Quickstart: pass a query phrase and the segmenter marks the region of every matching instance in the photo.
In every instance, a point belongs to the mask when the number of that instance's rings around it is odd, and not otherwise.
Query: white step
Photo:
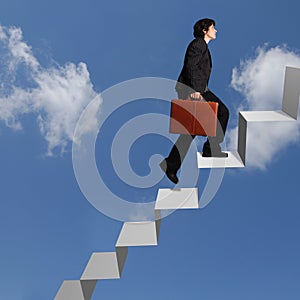
[[[93,253],[80,279],[83,280],[88,280],[109,279],[119,279],[120,275],[119,266],[117,258],[117,253],[115,252],[103,252],[99,253]]]
[[[198,168],[240,168],[244,167],[243,161],[238,153],[238,152],[223,151],[229,154],[227,158],[206,157],[202,157],[202,153],[200,152],[197,153],[197,160]]]
[[[180,209],[195,209],[199,207],[198,204],[198,189],[196,188],[179,188],[177,189],[159,189],[156,200],[155,210],[159,210]]]
[[[240,113],[244,118],[247,122],[274,122],[291,121],[295,121],[294,119],[285,113],[281,111],[241,111]]]
[[[87,282],[82,282],[79,280],[67,280],[69,281],[64,281],[59,290],[54,300],[90,300],[95,287],[97,282],[96,280],[86,281]]]
[[[295,120],[297,120],[299,103],[300,87],[300,69],[298,68],[290,67],[286,67],[284,83],[284,87],[282,105],[282,111],[286,113],[290,116]]]
[[[153,246],[157,245],[157,231],[155,222],[124,222],[122,229],[116,244],[116,247],[141,246]]]

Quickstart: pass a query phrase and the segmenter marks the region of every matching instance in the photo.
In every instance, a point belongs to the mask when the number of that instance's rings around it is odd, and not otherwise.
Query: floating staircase
[[[157,195],[155,209],[156,221],[150,222],[125,222],[122,227],[120,234],[115,246],[115,252],[105,252],[93,253],[79,280],[67,280],[63,282],[54,300],[87,300],[91,299],[94,289],[98,280],[111,279],[120,279],[128,252],[128,247],[141,246],[157,246],[161,220],[159,217],[162,210],[195,209],[199,208],[197,188],[181,188],[179,189],[159,189]],[[246,162],[247,126],[248,122],[280,122],[293,121],[297,120],[300,90],[300,69],[287,66],[285,76],[282,106],[282,111],[245,111],[239,113],[238,132],[238,148],[236,152],[228,152],[228,158],[202,158],[201,153],[197,153],[197,158],[198,168],[235,168],[244,167]]]
[[[128,247],[139,246],[157,246],[161,220],[159,218],[155,221],[143,222],[125,222],[122,227],[120,234],[115,247],[116,252],[107,252],[93,253],[90,258],[88,263],[80,279],[81,280],[70,280],[64,281],[57,294],[55,300],[90,300],[98,279],[119,279],[121,275],[128,253]],[[155,209],[156,216],[158,216],[162,210],[185,209],[189,209],[198,208],[198,192],[197,188],[184,188],[180,189],[159,189],[156,202]]]

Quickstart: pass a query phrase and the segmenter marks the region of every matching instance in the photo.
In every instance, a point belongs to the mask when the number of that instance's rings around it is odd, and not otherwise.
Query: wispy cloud
[[[267,46],[257,48],[255,57],[241,61],[240,66],[233,69],[232,74],[231,86],[243,95],[244,101],[237,110],[281,110],[284,80],[285,66],[300,67],[300,55],[287,49],[284,45],[268,49]],[[299,122],[291,123],[284,123],[261,123],[249,124],[247,143],[247,165],[254,168],[265,169],[267,165],[275,159],[282,150],[287,149],[290,144],[298,141],[300,134],[300,126]],[[228,149],[236,149],[237,137],[237,128],[235,128],[228,133]]]
[[[32,49],[23,39],[21,28],[0,26],[0,52],[1,56],[0,65],[0,78],[1,82],[0,87],[0,119],[9,127],[15,130],[22,130],[22,116],[30,113],[35,116],[41,133],[47,142],[48,146],[47,154],[51,156],[56,148],[63,152],[69,142],[73,140],[74,129],[79,118],[85,106],[97,97],[97,103],[101,102],[100,96],[93,88],[87,67],[85,63],[80,63],[76,65],[73,63],[67,63],[63,66],[54,63],[51,67],[43,67],[33,53]],[[84,130],[93,130],[96,125],[95,118],[97,110],[95,110],[85,124]]]

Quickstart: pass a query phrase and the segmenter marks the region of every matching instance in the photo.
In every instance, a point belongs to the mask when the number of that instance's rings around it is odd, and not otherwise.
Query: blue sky
[[[92,251],[113,251],[122,223],[98,212],[85,198],[79,188],[73,170],[71,149],[74,126],[83,108],[103,91],[123,81],[145,76],[160,77],[176,80],[182,64],[185,49],[192,36],[192,25],[201,17],[212,17],[217,21],[218,38],[209,44],[214,61],[210,87],[228,106],[231,112],[227,144],[234,148],[234,129],[237,125],[237,110],[273,109],[280,108],[282,92],[283,65],[300,66],[300,43],[298,35],[299,22],[297,1],[255,1],[244,3],[240,1],[126,1],[38,1],[2,0],[0,4],[0,63],[1,93],[0,97],[1,181],[0,226],[0,298],[7,300],[30,300],[53,299],[64,279],[79,279]],[[300,299],[299,187],[299,121],[290,126],[264,125],[254,129],[249,146],[249,167],[237,170],[226,170],[222,185],[212,202],[202,210],[178,211],[163,220],[158,247],[130,248],[121,280],[100,281],[91,299],[201,299],[205,300],[264,299]],[[132,151],[131,161],[134,169],[142,175],[148,172],[146,161],[153,153],[167,154],[171,145],[170,141],[154,136],[148,136],[138,141]],[[165,178],[148,190],[125,187],[104,168],[112,191],[133,201],[153,201],[158,187],[173,187]],[[145,107],[134,106],[119,112],[124,120],[148,110],[166,113],[167,107],[145,101]],[[111,132],[97,144],[97,154],[110,148]],[[199,188],[207,176],[207,171],[200,171]],[[14,45],[9,44],[6,39],[15,35]],[[108,125],[115,126],[113,117]],[[203,139],[198,139],[200,150]]]

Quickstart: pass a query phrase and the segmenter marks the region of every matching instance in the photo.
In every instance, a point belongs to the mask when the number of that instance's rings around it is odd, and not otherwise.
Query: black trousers
[[[210,91],[203,93],[202,95],[206,101],[210,101],[219,103],[217,116],[218,120],[217,124],[216,137],[208,137],[206,141],[203,146],[203,152],[208,153],[210,150],[210,153],[214,153],[214,151],[221,151],[220,143],[223,142],[229,118],[229,111],[225,104],[214,94]],[[167,163],[167,169],[172,172],[176,173],[181,166],[182,163],[195,136],[196,135],[181,134],[172,148],[170,152],[168,157],[165,159]],[[179,99],[185,99],[188,97],[178,94]]]

